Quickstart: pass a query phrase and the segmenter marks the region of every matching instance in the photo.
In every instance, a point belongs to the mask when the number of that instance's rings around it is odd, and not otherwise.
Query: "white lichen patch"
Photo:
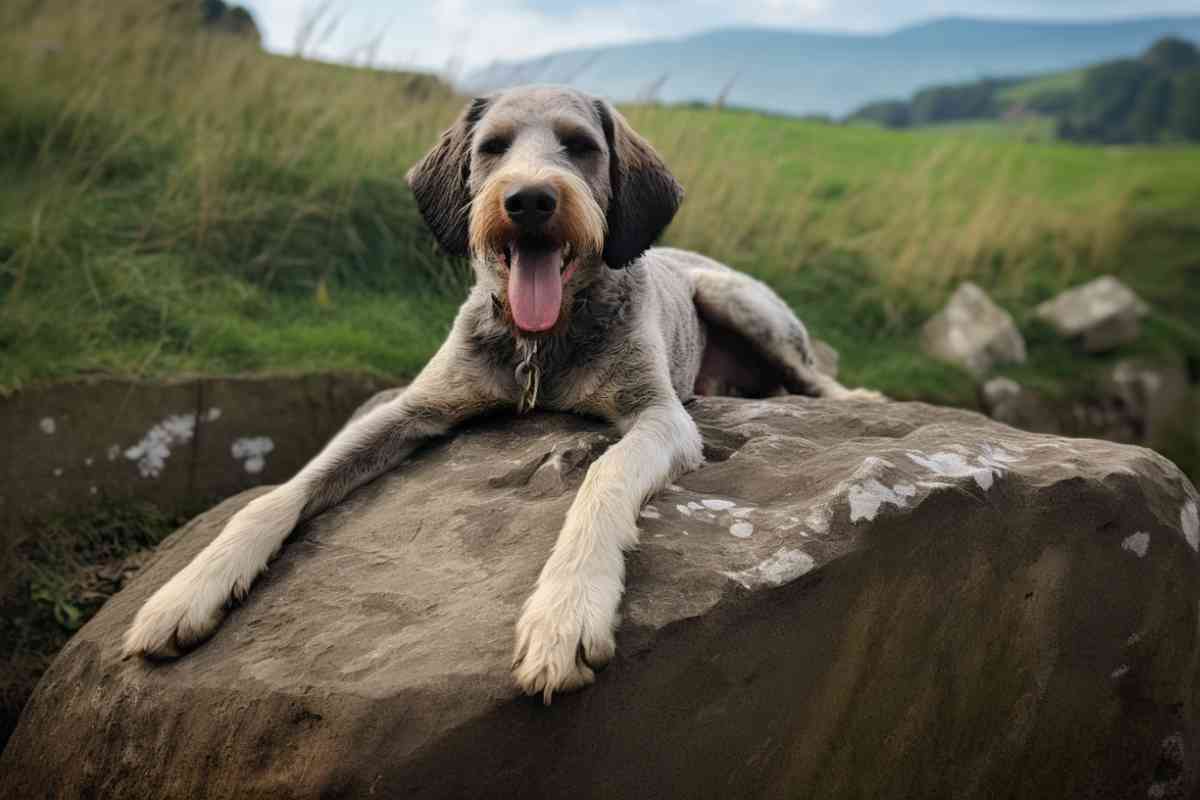
[[[205,415],[205,420],[208,422],[213,422],[217,420],[221,417],[222,413],[221,409],[218,407],[210,407]]]
[[[1193,550],[1200,551],[1200,513],[1195,500],[1188,500],[1181,509],[1180,518],[1181,529],[1186,540]]]
[[[719,511],[731,509],[735,507],[736,503],[727,500],[719,499],[706,499],[701,501],[702,505],[710,510]]]
[[[121,452],[121,448],[118,444],[113,444],[108,447],[106,452],[107,460],[111,462],[117,460],[120,456]]]
[[[916,487],[910,484],[897,484],[890,488],[876,479],[872,478],[863,483],[851,485],[848,490],[848,496],[850,507],[850,518],[853,523],[862,520],[874,520],[881,508],[887,503],[899,508],[906,507],[909,499],[916,495]]]
[[[54,435],[56,431],[56,420],[52,417],[43,417],[39,423],[39,427],[42,432],[47,435]]]
[[[94,459],[90,457],[86,458],[85,458],[84,462],[85,466],[90,467],[94,464]]]
[[[653,520],[661,519],[661,514],[654,505],[648,505],[642,509],[640,513],[640,517],[648,519],[655,519]]]
[[[831,520],[831,515],[827,510],[817,509],[810,513],[806,520],[806,525],[818,534],[824,534],[828,532]]]
[[[785,548],[781,548],[764,561],[750,568],[737,572],[721,572],[727,577],[737,582],[747,589],[759,588],[769,586],[773,587],[785,584],[809,572],[815,565],[814,559],[803,551]]]
[[[1137,532],[1122,540],[1122,549],[1133,553],[1139,558],[1145,557],[1150,543],[1150,537],[1148,533],[1144,532]]]
[[[53,471],[53,475],[56,477],[60,477],[62,476],[64,472],[62,468],[55,468]]]
[[[677,512],[684,516],[691,516],[692,510],[686,505],[680,504],[676,504],[675,509],[676,507]]]
[[[1002,477],[1009,469],[1011,464],[1021,461],[1022,457],[1008,450],[984,442],[981,446],[981,454],[972,456],[950,450],[929,454],[918,451],[910,451],[907,455],[912,462],[943,478],[971,478],[983,490],[989,490],[996,479]]]
[[[732,524],[729,529],[730,533],[737,538],[748,538],[753,535],[754,529],[753,524],[744,521],[740,521]]]
[[[157,478],[161,473],[173,447],[190,442],[194,435],[196,420],[194,413],[169,416],[149,430],[138,444],[125,450],[124,454],[127,459],[136,462],[141,476]]]
[[[686,504],[688,508],[693,511],[702,511],[705,507],[695,501],[691,501]]]
[[[1118,680],[1126,675],[1130,671],[1130,667],[1127,665],[1122,665],[1111,672],[1110,677],[1115,680]]]
[[[241,461],[246,472],[253,474],[258,474],[265,468],[266,462],[265,456],[274,450],[274,442],[268,437],[261,436],[257,437],[243,437],[234,441],[231,447],[231,452],[234,459]]]

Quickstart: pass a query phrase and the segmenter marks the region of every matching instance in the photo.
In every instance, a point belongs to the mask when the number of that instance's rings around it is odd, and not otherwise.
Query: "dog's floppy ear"
[[[605,101],[597,100],[595,106],[603,127],[609,151],[611,196],[607,214],[607,234],[603,256],[605,263],[612,268],[623,268],[643,254],[671,221],[683,198],[683,189],[648,142],[635,132],[619,112]]]
[[[471,198],[469,189],[471,142],[475,125],[487,110],[490,100],[484,96],[473,100],[450,128],[445,131],[437,145],[409,170],[406,177],[424,219],[444,251],[450,255],[463,256],[468,253],[468,217]]]

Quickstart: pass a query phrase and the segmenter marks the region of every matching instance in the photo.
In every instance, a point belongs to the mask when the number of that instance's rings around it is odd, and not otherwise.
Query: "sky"
[[[916,0],[572,0],[241,0],[255,15],[269,50],[339,61],[391,67],[417,67],[454,75],[498,60],[515,61],[569,48],[685,35],[726,26],[759,26],[883,33],[908,24],[943,16],[970,16],[1031,19],[1086,20],[1193,13],[1200,11],[1198,0]]]

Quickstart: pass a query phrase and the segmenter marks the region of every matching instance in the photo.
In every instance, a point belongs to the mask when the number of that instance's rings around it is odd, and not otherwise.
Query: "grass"
[[[437,256],[403,181],[403,173],[455,115],[462,101],[430,76],[336,67],[269,55],[226,36],[199,35],[150,4],[125,0],[105,6],[23,0],[0,13],[0,391],[93,371],[135,376],[351,368],[401,379],[412,376],[442,339],[468,280],[465,267]],[[845,378],[902,397],[970,405],[976,390],[968,375],[922,357],[916,344],[920,325],[962,280],[976,280],[1025,324],[1035,303],[1097,274],[1117,273],[1155,305],[1162,337],[1195,358],[1200,351],[1194,310],[1200,300],[1200,158],[1194,148],[1083,148],[957,128],[899,132],[822,124],[726,109],[634,107],[627,114],[663,153],[688,190],[688,198],[665,239],[670,244],[701,250],[770,281],[820,336],[841,350]],[[1056,357],[1039,366],[1037,352],[1031,370],[1046,381],[1070,381]]]
[[[149,504],[101,500],[86,514],[71,513],[37,520],[11,566],[20,583],[19,590],[0,599],[0,750],[15,725],[16,718],[39,676],[70,637],[139,570],[153,547],[203,506],[166,513]]]

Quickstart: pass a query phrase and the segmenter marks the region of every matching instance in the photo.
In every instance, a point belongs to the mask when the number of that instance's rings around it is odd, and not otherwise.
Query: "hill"
[[[880,36],[748,28],[723,29],[689,37],[561,52],[526,61],[498,63],[465,76],[463,89],[475,91],[528,82],[560,82],[623,101],[645,99],[648,91],[664,102],[712,101],[726,93],[731,105],[797,115],[815,113],[842,116],[866,103],[888,97],[904,97],[924,86],[970,81],[985,76],[1017,76],[1071,69],[1141,51],[1168,34],[1200,40],[1200,16],[1138,19],[1095,23],[1021,22],[951,17],[905,28]]]
[[[847,117],[852,121],[869,121],[894,128],[1001,119],[1021,121],[1039,117],[1052,120],[1060,138],[1097,143],[1200,141],[1200,48],[1186,40],[1166,36],[1137,58],[1116,59],[1085,68],[1026,79],[987,79],[965,84],[929,87],[918,92],[909,100],[880,101],[868,104]]]

